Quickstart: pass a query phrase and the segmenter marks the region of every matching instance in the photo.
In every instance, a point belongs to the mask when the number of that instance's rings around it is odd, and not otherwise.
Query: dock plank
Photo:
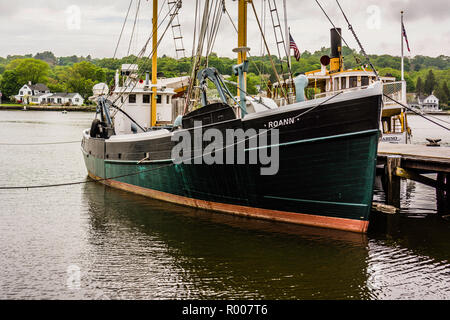
[[[379,143],[378,148],[378,155],[393,155],[410,156],[417,157],[434,159],[439,160],[450,160],[450,147],[430,147],[423,145],[403,144],[383,143]]]
[[[378,158],[379,162],[384,162],[387,156],[402,156],[402,167],[406,168],[437,172],[450,172],[450,147],[430,147],[423,145],[401,144],[383,143],[379,143],[378,148]]]

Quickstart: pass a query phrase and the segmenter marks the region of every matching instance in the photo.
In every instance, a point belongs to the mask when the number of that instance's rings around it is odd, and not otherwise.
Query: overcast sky
[[[0,0],[0,56],[51,51],[57,56],[79,55],[97,57],[112,57],[129,4],[131,0]],[[412,56],[419,55],[435,56],[442,55],[450,55],[450,0],[340,0],[341,4],[368,53],[400,55],[400,11],[405,10],[404,19]],[[287,0],[288,18],[291,33],[300,50],[314,51],[329,45],[329,34],[330,24],[314,0]],[[222,56],[234,57],[233,48],[237,46],[237,36],[226,15],[224,15],[213,51]],[[141,8],[136,26],[136,35],[131,46],[131,53],[136,54],[151,31],[151,1],[141,0]],[[194,25],[195,0],[184,0],[180,16],[185,45],[188,53],[192,51],[192,41]],[[335,0],[319,0],[335,24],[343,28],[343,35],[352,48],[357,48],[356,42],[349,32]],[[261,37],[251,7],[248,8],[248,44],[253,55],[261,55]],[[127,25],[118,52],[118,56],[126,56],[138,0],[134,0]],[[172,34],[168,33],[161,45],[158,54],[175,55]],[[237,1],[226,0],[226,5],[233,19],[237,20]],[[270,17],[268,12],[266,30],[268,42],[274,43]],[[253,0],[261,20],[263,0]],[[159,0],[163,17],[167,9],[167,1]],[[283,19],[282,0],[277,0],[280,18]],[[271,53],[275,53],[275,46],[271,45]]]

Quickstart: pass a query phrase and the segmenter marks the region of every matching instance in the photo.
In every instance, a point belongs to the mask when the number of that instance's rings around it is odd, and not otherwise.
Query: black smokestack
[[[340,57],[340,53],[338,49],[338,48],[342,48],[342,40],[340,34],[342,34],[341,32],[341,28],[333,28],[330,30],[331,34],[331,58],[338,58]]]

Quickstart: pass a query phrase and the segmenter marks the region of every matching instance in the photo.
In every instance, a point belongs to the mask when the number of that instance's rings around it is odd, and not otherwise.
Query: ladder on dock
[[[178,12],[180,11],[175,11],[176,13],[169,14],[171,18],[174,17],[171,22],[171,26],[174,42],[175,47],[176,59],[184,58],[186,57],[185,50],[182,33],[181,29],[181,25],[179,19]],[[169,12],[170,12],[174,11],[174,7],[180,2],[176,1],[168,1]]]

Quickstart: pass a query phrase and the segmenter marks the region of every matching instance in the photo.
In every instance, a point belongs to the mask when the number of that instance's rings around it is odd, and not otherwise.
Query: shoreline
[[[4,105],[0,105],[0,111],[3,110],[14,110],[31,111],[70,111],[91,112],[95,112],[96,110],[96,106],[60,106],[38,105],[15,105],[11,104],[11,105],[6,104]],[[24,106],[25,107],[27,108],[24,110]]]

